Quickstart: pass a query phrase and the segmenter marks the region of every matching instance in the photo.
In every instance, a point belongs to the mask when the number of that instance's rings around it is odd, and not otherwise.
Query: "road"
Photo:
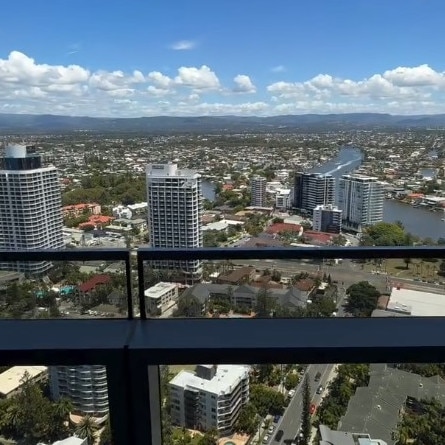
[[[294,396],[291,400],[284,414],[281,418],[275,429],[274,433],[269,440],[269,443],[277,444],[293,440],[300,429],[301,425],[301,421],[303,400],[303,387],[304,377],[296,388],[296,392]],[[326,388],[329,378],[332,374],[335,365],[331,364],[312,364],[307,367],[305,374],[308,377],[310,385],[311,403],[315,404],[318,408],[324,394],[317,394],[316,391],[320,385]],[[284,434],[280,442],[275,442],[275,435],[279,430],[283,430]],[[321,375],[319,382],[315,382],[315,377],[318,373],[322,374]]]

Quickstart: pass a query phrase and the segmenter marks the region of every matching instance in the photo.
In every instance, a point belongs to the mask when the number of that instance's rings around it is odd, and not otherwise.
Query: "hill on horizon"
[[[267,132],[279,130],[283,132],[302,131],[345,130],[387,128],[400,129],[445,128],[445,114],[429,115],[395,115],[376,113],[348,113],[344,114],[319,114],[285,115],[264,117],[246,116],[197,116],[193,117],[161,116],[130,118],[100,118],[81,116],[38,115],[24,114],[0,114],[0,133],[43,133],[54,132],[58,133],[78,131],[105,132],[169,133],[176,132],[186,133],[191,132]]]

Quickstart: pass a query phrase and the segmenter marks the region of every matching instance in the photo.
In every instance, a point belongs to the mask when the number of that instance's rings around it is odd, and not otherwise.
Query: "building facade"
[[[198,248],[203,246],[202,222],[203,204],[201,185],[201,175],[190,169],[178,169],[177,164],[170,163],[168,164],[151,164],[146,167],[147,185],[148,226],[151,248]],[[152,267],[159,269],[169,269],[179,274],[178,279],[182,278],[189,283],[199,280],[202,275],[202,261],[198,260],[182,261],[164,261],[152,262]]]
[[[275,198],[275,205],[276,209],[283,211],[284,211],[288,210],[291,206],[290,195],[291,197],[291,190],[289,189],[278,189]]]
[[[156,312],[162,311],[166,309],[172,305],[178,298],[178,288],[177,284],[173,283],[160,282],[155,285],[145,290],[144,294],[146,298],[147,304],[147,310],[152,314],[156,314]]]
[[[294,187],[294,207],[306,213],[312,214],[314,208],[318,205],[325,205],[334,204],[335,198],[335,180],[333,176],[317,173],[296,173]]]
[[[64,245],[62,229],[63,225],[61,191],[58,170],[53,166],[43,166],[41,156],[36,153],[34,148],[20,145],[11,145],[5,148],[5,156],[1,159],[0,180],[0,249],[15,250],[62,249]],[[0,269],[7,270],[13,270],[34,275],[42,274],[51,268],[51,263],[46,261],[34,262],[0,262]]]
[[[194,373],[182,371],[169,382],[171,401],[171,417],[173,425],[204,431],[215,429],[221,437],[234,433],[234,427],[242,408],[249,400],[249,367],[240,365],[198,365]]]
[[[343,175],[339,182],[339,207],[342,211],[342,227],[347,230],[360,233],[367,227],[377,223],[383,220],[384,187],[382,183],[377,180],[379,178],[360,175]]]
[[[63,397],[69,398],[73,405],[75,414],[84,415],[88,414],[97,418],[102,418],[107,415],[109,409],[106,366],[94,365],[75,366],[75,367],[64,366],[50,367],[49,380],[51,395],[54,400],[58,400]]]
[[[256,207],[264,207],[266,203],[266,188],[267,182],[266,178],[259,176],[254,176],[251,180],[251,206]]]
[[[342,221],[342,211],[336,207],[330,204],[328,205],[319,205],[314,208],[313,213],[313,230],[321,232],[336,233],[338,234],[341,233]]]

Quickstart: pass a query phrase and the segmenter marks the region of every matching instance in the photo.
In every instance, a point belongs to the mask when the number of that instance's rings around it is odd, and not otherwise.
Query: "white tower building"
[[[201,175],[195,171],[187,169],[178,169],[177,164],[170,163],[161,165],[157,164],[151,164],[146,167],[147,185],[148,225],[151,248],[198,248],[203,246],[202,222],[203,202],[201,186]],[[202,274],[202,264],[201,260],[189,261],[182,261],[173,260],[158,262],[152,265],[156,268],[165,268],[176,271],[180,271],[186,281],[195,281],[200,279]]]
[[[342,227],[348,230],[361,233],[365,227],[375,224],[383,220],[383,211],[384,193],[383,184],[377,180],[379,178],[360,175],[343,175],[339,182],[339,207],[342,211]]]
[[[64,245],[62,229],[63,225],[61,193],[58,171],[54,166],[43,166],[41,156],[36,153],[33,147],[28,147],[20,145],[11,145],[6,148],[4,156],[1,160],[0,179],[0,249],[15,250],[63,249]],[[14,270],[31,274],[42,274],[51,268],[51,263],[43,261],[39,262],[0,262],[0,269],[7,270]]]
[[[251,180],[251,206],[256,207],[264,207],[266,198],[266,186],[267,182],[266,178],[258,176],[254,176]]]
[[[249,367],[241,365],[198,365],[194,373],[183,370],[169,382],[171,401],[171,415],[172,423],[178,426],[205,431],[215,429],[220,437],[231,435],[234,431],[236,422],[243,406],[249,402]]]
[[[109,411],[106,367],[99,365],[71,366],[63,366],[51,367],[49,373],[49,379],[51,395],[53,399],[57,400],[63,397],[69,398],[73,405],[75,414],[84,415],[88,414],[97,418],[103,418]]]

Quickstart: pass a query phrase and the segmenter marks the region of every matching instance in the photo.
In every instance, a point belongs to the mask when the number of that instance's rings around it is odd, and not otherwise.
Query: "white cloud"
[[[256,88],[254,84],[252,82],[249,76],[245,75],[238,75],[232,80],[234,80],[235,86],[233,90],[234,92],[241,93],[254,93],[256,92]]]
[[[178,76],[175,77],[175,84],[180,85],[187,86],[198,90],[207,89],[216,89],[220,88],[220,82],[218,78],[214,72],[206,65],[202,65],[200,68],[192,67],[180,67],[178,70]]]
[[[150,72],[148,75],[148,80],[152,83],[158,88],[163,89],[167,89],[174,84],[174,81],[170,78],[157,71],[153,71],[155,72]]]
[[[321,73],[311,78],[298,81],[277,81],[262,89],[257,88],[247,73],[234,76],[232,85],[223,85],[218,76],[209,66],[180,66],[175,74],[169,76],[159,71],[153,70],[146,75],[139,70],[129,72],[122,70],[107,71],[101,70],[91,71],[79,65],[52,65],[38,62],[29,56],[14,50],[8,56],[0,60],[0,111],[15,113],[53,113],[73,115],[108,116],[124,117],[165,114],[170,115],[265,115],[303,113],[336,113],[365,111],[410,114],[445,113],[445,74],[425,64],[413,67],[398,67],[360,79],[336,77],[328,73]],[[241,102],[242,94],[235,97],[233,93],[249,93],[252,100]]]
[[[286,70],[285,66],[281,65],[277,65],[279,66],[272,67],[271,70],[272,72],[277,73],[282,73],[286,71]]]
[[[170,45],[170,48],[174,50],[181,51],[194,49],[197,45],[196,42],[188,40],[181,40]]]
[[[36,64],[33,59],[18,51],[12,51],[9,55],[8,59],[0,59],[0,82],[4,83],[32,85],[36,86],[48,84],[70,84],[87,81],[89,75],[89,71],[77,65],[62,66],[58,65]]]
[[[438,86],[444,86],[445,82],[445,77],[443,72],[440,73],[435,71],[426,64],[415,67],[399,67],[395,69],[386,71],[384,72],[383,77],[396,86],[407,87]]]

